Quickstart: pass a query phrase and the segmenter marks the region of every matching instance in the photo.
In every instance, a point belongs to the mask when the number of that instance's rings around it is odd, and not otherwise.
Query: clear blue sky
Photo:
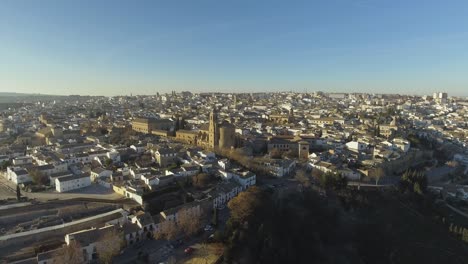
[[[91,0],[2,0],[0,4],[0,91],[64,94],[114,95],[119,94],[151,94],[173,90],[210,91],[317,91],[430,94],[435,90],[447,91],[451,95],[468,95],[468,0],[326,0],[322,1],[228,0],[145,1]]]

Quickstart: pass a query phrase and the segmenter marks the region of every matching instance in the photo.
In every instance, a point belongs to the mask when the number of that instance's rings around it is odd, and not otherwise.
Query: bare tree
[[[297,170],[295,175],[295,179],[301,184],[301,186],[305,187],[309,187],[311,186],[311,182],[310,179],[307,174],[304,170]]]
[[[123,246],[124,241],[123,239],[123,235],[115,229],[109,232],[105,232],[99,239],[96,244],[96,250],[101,261],[106,264],[112,263],[112,258],[119,254]]]
[[[317,179],[318,179],[325,173],[323,172],[318,169],[314,168],[312,171],[312,176]]]
[[[178,211],[177,223],[179,228],[179,229],[183,231],[187,236],[190,236],[194,234],[199,231],[202,225],[201,213],[187,209],[182,209]]]
[[[202,188],[204,188],[208,186],[212,179],[212,178],[209,174],[205,173],[200,173],[192,177],[192,182],[194,186],[201,189]]]
[[[273,148],[270,152],[270,157],[275,159],[280,158],[281,158],[281,153],[277,148]]]
[[[157,233],[156,231],[155,237],[158,239],[165,239],[170,240],[175,239],[179,231],[174,221],[167,220],[160,223],[160,227],[158,231]]]
[[[378,185],[379,180],[385,176],[385,174],[384,170],[380,167],[374,170],[375,184]]]
[[[53,258],[55,263],[60,263],[77,264],[81,264],[85,262],[81,246],[76,242],[75,241],[71,241],[69,245],[65,246],[61,249],[57,251]]]
[[[168,264],[176,264],[177,262],[176,257],[174,256],[170,256],[167,261]]]
[[[240,223],[244,223],[253,213],[256,210],[260,208],[262,195],[262,191],[257,186],[252,186],[245,191],[241,193],[228,202],[228,207],[231,213],[231,219],[232,219]]]
[[[45,175],[40,171],[36,169],[33,169],[28,172],[31,177],[33,182],[38,185],[45,185],[47,184],[49,180],[47,176],[48,175]]]
[[[447,164],[446,165],[453,168],[457,167],[459,164],[457,161],[449,161],[445,163]]]

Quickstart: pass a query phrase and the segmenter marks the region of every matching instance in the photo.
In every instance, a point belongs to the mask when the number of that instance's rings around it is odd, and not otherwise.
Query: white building
[[[65,192],[69,191],[86,187],[91,185],[91,179],[89,174],[81,174],[83,175],[74,176],[70,176],[60,177],[55,179],[55,183],[56,191],[59,192]]]
[[[76,242],[81,249],[85,263],[91,263],[91,261],[97,259],[97,251],[96,247],[99,242],[99,239],[102,239],[106,237],[105,234],[113,232],[115,230],[115,226],[109,225],[98,229],[93,227],[93,228],[72,233],[65,235],[65,241],[68,247],[71,243]],[[115,242],[118,243],[118,241]]]
[[[157,185],[158,185],[160,180],[159,179],[156,175],[141,175],[140,179],[144,181],[146,185],[150,186]]]
[[[410,147],[410,142],[408,140],[400,139],[402,138],[397,138],[393,140],[395,147],[406,153],[407,152],[409,151]]]
[[[32,157],[28,156],[23,156],[21,157],[17,157],[12,160],[13,165],[18,166],[18,165],[22,165],[31,164],[32,162]]]
[[[242,185],[244,189],[245,189],[256,184],[256,175],[253,173],[249,171],[243,171],[234,174],[234,177],[238,183]]]
[[[234,182],[229,182],[227,183],[218,185],[215,190],[213,190],[209,193],[210,195],[213,199],[213,208],[219,208],[225,206],[232,198],[236,197],[239,193],[243,191],[244,187],[238,183]]]
[[[112,175],[112,171],[104,169],[100,167],[96,167],[98,168],[93,169],[90,174],[92,182],[93,181],[95,181],[97,179],[103,179],[108,178]]]
[[[276,160],[269,162],[264,163],[265,168],[274,176],[277,177],[283,177],[290,174],[295,167],[296,165],[296,161],[294,160],[289,160],[283,159],[285,160]]]
[[[356,141],[352,141],[347,143],[346,144],[347,148],[352,151],[359,152],[366,150],[368,146],[366,143]]]
[[[178,213],[183,212],[190,215],[194,217],[200,216],[201,214],[201,210],[200,203],[196,201],[189,203],[176,207],[165,210],[160,212],[160,214],[165,220],[170,221],[178,221]]]
[[[53,187],[55,187],[55,180],[60,177],[71,176],[73,176],[73,173],[70,171],[65,171],[67,172],[54,173],[49,176],[50,184]]]
[[[361,174],[357,171],[347,168],[339,170],[339,172],[342,176],[343,177],[347,178],[349,180],[359,180],[361,178]]]
[[[32,179],[28,172],[24,169],[19,167],[8,167],[7,170],[7,179],[15,183],[16,184],[20,184],[30,182],[32,182]]]

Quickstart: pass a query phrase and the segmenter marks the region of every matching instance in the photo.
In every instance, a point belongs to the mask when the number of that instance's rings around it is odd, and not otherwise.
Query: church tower
[[[295,120],[294,115],[294,111],[292,107],[291,108],[288,115],[288,123],[293,123]]]
[[[209,146],[212,148],[216,148],[214,147],[218,146],[219,140],[218,125],[217,118],[217,114],[216,110],[213,109],[211,113],[210,114],[209,133]]]

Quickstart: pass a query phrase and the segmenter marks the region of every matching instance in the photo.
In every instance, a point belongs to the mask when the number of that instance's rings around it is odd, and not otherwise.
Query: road
[[[446,202],[446,206],[452,210],[453,211],[459,214],[468,219],[468,214],[452,206],[447,203]]]
[[[0,171],[0,200],[5,199],[12,198],[16,198],[16,186],[11,186],[6,178],[4,178],[4,173]]]
[[[443,165],[445,166],[435,168],[427,172],[426,175],[429,183],[434,183],[440,181],[444,176],[449,174],[450,172],[454,171],[455,168],[450,167],[446,165]]]

